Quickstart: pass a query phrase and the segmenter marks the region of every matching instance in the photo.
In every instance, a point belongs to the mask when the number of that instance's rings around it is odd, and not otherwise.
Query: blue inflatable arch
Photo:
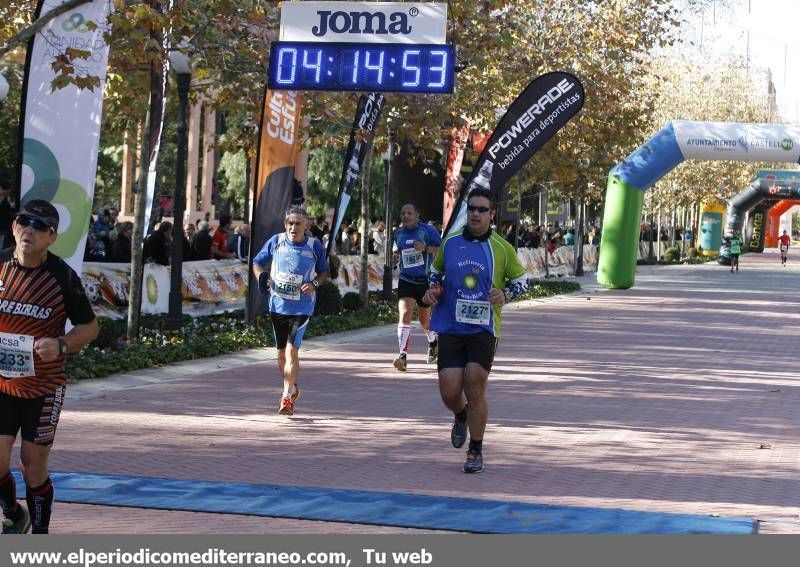
[[[604,287],[626,289],[634,286],[639,231],[644,191],[686,159],[798,163],[800,159],[800,126],[773,124],[757,124],[674,121],[669,123],[610,172],[605,201],[597,280]]]

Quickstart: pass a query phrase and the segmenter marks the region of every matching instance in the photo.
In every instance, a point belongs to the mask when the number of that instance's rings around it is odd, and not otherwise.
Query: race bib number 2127
[[[456,306],[456,320],[461,323],[480,325],[488,325],[490,321],[491,306],[487,301],[476,301],[461,299],[457,299]]]

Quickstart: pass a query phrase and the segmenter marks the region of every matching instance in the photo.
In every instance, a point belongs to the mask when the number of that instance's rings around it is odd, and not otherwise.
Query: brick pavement
[[[460,471],[464,453],[449,446],[449,419],[438,397],[434,370],[423,363],[424,338],[415,330],[409,372],[400,375],[390,364],[397,344],[392,326],[306,341],[299,382],[304,390],[294,418],[275,415],[280,388],[272,351],[262,350],[72,385],[51,461],[53,470],[387,491],[665,512],[756,517],[765,532],[800,532],[800,443],[797,425],[800,399],[794,355],[799,336],[800,264],[781,268],[776,255],[744,256],[740,274],[716,265],[641,268],[632,290],[601,290],[586,277],[582,293],[509,306],[504,317],[504,332],[489,385],[490,418],[485,441],[486,473],[468,477]],[[397,528],[215,514],[129,509],[58,503],[53,517],[54,533],[383,533],[414,532]]]

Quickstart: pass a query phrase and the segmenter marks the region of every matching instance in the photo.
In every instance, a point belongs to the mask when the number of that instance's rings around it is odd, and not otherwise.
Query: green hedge
[[[97,339],[79,353],[68,356],[67,373],[70,380],[97,378],[116,373],[161,366],[171,363],[226,354],[249,348],[273,346],[274,342],[269,316],[259,316],[253,325],[245,324],[243,311],[220,315],[194,318],[185,315],[183,328],[175,333],[165,330],[165,316],[143,316],[141,320],[140,341],[130,345],[125,344],[126,321],[99,318],[100,332]],[[385,302],[380,299],[380,294],[370,293],[370,306],[364,310],[342,312],[341,296],[338,301],[339,314],[315,315],[311,318],[305,336],[312,337],[390,323],[396,323],[398,316],[396,301]],[[533,281],[530,289],[520,300],[567,293],[581,289],[578,283],[566,281]],[[330,312],[330,306],[322,311]]]

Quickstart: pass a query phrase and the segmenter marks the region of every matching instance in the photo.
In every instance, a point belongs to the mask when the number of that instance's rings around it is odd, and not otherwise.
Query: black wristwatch
[[[68,348],[66,343],[64,339],[62,338],[58,338],[59,348],[59,353],[60,355],[64,355],[68,353]]]

